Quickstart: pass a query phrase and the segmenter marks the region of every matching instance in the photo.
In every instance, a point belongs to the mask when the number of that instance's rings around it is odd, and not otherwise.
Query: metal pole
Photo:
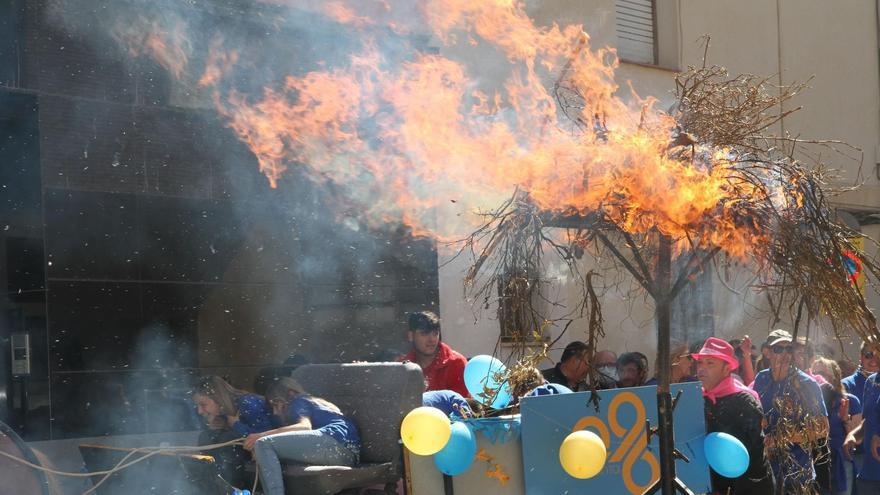
[[[636,258],[636,263],[642,271],[636,268],[601,232],[601,226],[596,226],[597,218],[591,215],[585,216],[561,216],[544,213],[545,226],[549,227],[594,229],[598,237],[612,253],[648,292],[655,302],[655,317],[657,324],[658,347],[657,366],[658,385],[657,390],[657,403],[658,419],[657,426],[648,431],[649,442],[652,435],[657,434],[659,445],[660,478],[643,493],[647,495],[659,492],[663,495],[674,495],[678,493],[685,495],[694,494],[682,481],[677,478],[675,460],[679,459],[689,462],[687,458],[675,449],[674,427],[673,414],[675,403],[670,391],[671,365],[670,353],[671,325],[671,314],[670,305],[688,279],[692,263],[688,263],[683,269],[676,284],[672,285],[672,239],[658,232],[658,257],[653,280],[650,277],[644,260],[637,251],[632,240],[627,241]],[[706,263],[719,251],[717,247],[701,258],[695,254],[691,261],[700,264]]]
[[[443,477],[444,491],[444,495],[454,495],[454,490],[453,477],[449,475],[444,474]]]

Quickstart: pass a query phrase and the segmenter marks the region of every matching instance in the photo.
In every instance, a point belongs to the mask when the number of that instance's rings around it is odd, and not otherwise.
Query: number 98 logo
[[[585,429],[592,429],[599,435],[610,454],[609,463],[623,463],[621,472],[626,488],[632,494],[641,494],[659,478],[659,464],[655,454],[647,449],[647,433],[645,429],[646,412],[644,404],[634,392],[621,392],[612,399],[608,411],[608,426],[599,417],[589,416],[581,418],[574,426],[572,431],[577,431]],[[632,472],[637,463],[646,463],[650,470],[650,478],[643,484],[639,484],[633,479]],[[633,423],[629,425],[622,425],[619,420],[619,413],[624,406],[633,408],[635,415]],[[612,452],[610,451],[612,434],[621,442]]]

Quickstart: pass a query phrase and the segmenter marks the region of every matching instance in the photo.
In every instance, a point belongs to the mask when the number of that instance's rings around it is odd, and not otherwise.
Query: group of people
[[[689,349],[686,344],[672,345],[669,374],[672,383],[698,381],[702,384],[707,432],[725,432],[739,439],[750,453],[750,464],[743,475],[732,480],[711,472],[714,494],[880,494],[880,354],[874,345],[862,344],[858,367],[815,355],[810,343],[783,330],[772,330],[757,353],[749,337],[728,342],[713,336]],[[357,427],[335,404],[311,395],[291,377],[278,378],[262,396],[233,388],[220,377],[204,377],[193,392],[193,399],[206,425],[200,444],[218,444],[243,437],[245,445],[223,450],[218,461],[228,481],[243,484],[247,450],[257,459],[265,494],[284,494],[281,462],[354,466],[359,458],[360,439]],[[648,357],[638,352],[615,353],[607,349],[590,355],[587,345],[576,340],[566,346],[557,365],[531,375],[513,391],[513,404],[522,396],[597,389],[627,388],[656,384],[657,376],[649,377]],[[424,371],[426,387],[422,402],[454,415],[466,415],[481,405],[470,397],[463,380],[467,358],[441,340],[440,318],[427,310],[409,315],[407,337],[411,351],[399,360],[417,363]]]
[[[245,467],[251,454],[257,461],[263,492],[268,495],[281,495],[285,492],[281,460],[305,464],[353,466],[359,461],[360,439],[358,427],[333,404],[321,398],[312,396],[294,378],[282,377],[270,386],[265,396],[237,389],[218,376],[208,376],[201,379],[193,391],[192,398],[206,426],[199,439],[199,445],[220,446],[229,442],[244,439],[243,445],[233,444],[208,452],[216,457],[223,481],[237,487],[247,485]]]
[[[770,332],[757,356],[749,336],[729,342],[712,336],[691,350],[684,344],[674,345],[670,357],[671,383],[697,381],[702,383],[707,432],[726,432],[741,441],[750,454],[750,463],[745,473],[737,479],[725,478],[712,471],[713,492],[721,494],[880,494],[880,379],[877,374],[880,368],[876,346],[862,344],[858,366],[815,355],[811,344],[804,339],[796,339],[787,331],[779,329]],[[600,351],[588,363],[587,346],[581,342],[572,342],[566,348],[559,363],[543,372],[548,381],[559,383],[573,390],[591,389],[591,376],[599,378],[595,388],[621,388],[656,384],[656,377],[648,379],[648,359],[639,352],[627,352],[616,358],[612,351]]]
[[[811,343],[782,329],[770,331],[758,354],[749,337],[729,341],[712,337],[691,347],[682,343],[672,345],[669,374],[672,383],[699,381],[702,385],[707,432],[725,432],[739,439],[750,453],[750,464],[743,475],[733,480],[712,472],[712,490],[719,494],[801,494],[806,493],[839,494],[880,494],[880,376],[880,361],[873,346],[862,345],[859,366],[814,355]],[[620,354],[605,349],[589,357],[586,343],[575,341],[566,346],[558,363],[514,393],[514,402],[519,395],[554,393],[553,384],[575,391],[657,385],[657,375],[649,376],[649,359],[639,351]],[[462,379],[466,358],[441,341],[439,319],[431,313],[412,316],[408,336],[413,349],[405,359],[419,364],[425,373],[429,392],[423,402],[453,413],[476,403],[469,398]]]

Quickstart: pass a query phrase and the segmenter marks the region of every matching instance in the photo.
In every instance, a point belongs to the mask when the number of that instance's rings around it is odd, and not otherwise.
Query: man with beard
[[[618,388],[639,387],[644,385],[647,377],[648,369],[648,361],[646,356],[639,352],[627,352],[620,355],[617,362],[618,378]]]
[[[470,397],[464,382],[464,370],[467,360],[463,355],[457,352],[441,341],[440,320],[436,314],[430,311],[421,311],[409,315],[407,337],[412,346],[411,351],[405,356],[404,360],[416,363],[421,367],[428,383],[427,391],[442,390],[452,390],[466,397]]]
[[[733,378],[731,374],[739,365],[733,347],[727,342],[719,338],[711,337],[706,340],[700,352],[691,355],[696,362],[697,377],[702,384],[708,433],[723,432],[731,435],[740,440],[749,452],[749,465],[745,473],[737,478],[726,478],[711,470],[713,493],[729,495],[772,494],[774,487],[772,471],[764,452],[764,438],[762,430],[763,412],[757,394]]]

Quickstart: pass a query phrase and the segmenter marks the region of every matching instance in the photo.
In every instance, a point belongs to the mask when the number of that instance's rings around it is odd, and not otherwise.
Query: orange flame
[[[176,80],[180,79],[188,63],[191,46],[186,36],[187,26],[185,22],[175,16],[169,16],[164,23],[141,16],[131,20],[117,24],[111,33],[115,40],[125,47],[132,57],[149,56],[173,75]]]
[[[323,4],[322,9],[323,13],[329,18],[341,24],[347,24],[358,27],[368,26],[375,23],[370,18],[357,15],[356,12],[342,2],[338,1],[329,1]]]
[[[198,83],[201,86],[212,86],[218,83],[224,75],[228,73],[238,60],[238,52],[234,50],[229,52],[223,51],[223,39],[219,36],[212,39],[207,58],[204,72]]]
[[[679,250],[689,250],[691,243],[718,245],[734,256],[743,256],[763,239],[748,222],[736,218],[736,209],[744,197],[774,194],[771,190],[751,190],[735,177],[726,150],[700,149],[700,164],[670,158],[669,147],[673,118],[653,108],[654,99],[620,98],[614,77],[617,61],[612,49],[593,50],[580,25],[538,27],[526,14],[521,0],[434,0],[417,3],[417,15],[411,15],[411,2],[334,0],[317,9],[327,17],[363,34],[364,49],[345,66],[288,76],[282,88],[267,87],[257,98],[234,91],[216,99],[218,108],[240,139],[250,147],[273,188],[289,167],[301,167],[316,183],[331,180],[363,208],[365,217],[375,225],[401,219],[417,233],[447,240],[470,234],[481,219],[469,213],[498,206],[517,187],[525,189],[539,206],[548,210],[605,211],[609,218],[631,233],[646,233],[656,229],[677,239]],[[443,44],[438,54],[416,52],[402,62],[384,57],[373,38],[383,25],[398,33],[427,31]],[[563,119],[552,84],[561,74],[583,107]],[[213,54],[202,81],[214,84],[238,54]],[[502,60],[475,60],[469,52],[486,48],[501,56]],[[480,73],[484,61],[493,63],[498,84],[490,84]],[[302,0],[283,0],[285,4],[315,12],[315,5]],[[591,130],[599,115],[602,133]]]

